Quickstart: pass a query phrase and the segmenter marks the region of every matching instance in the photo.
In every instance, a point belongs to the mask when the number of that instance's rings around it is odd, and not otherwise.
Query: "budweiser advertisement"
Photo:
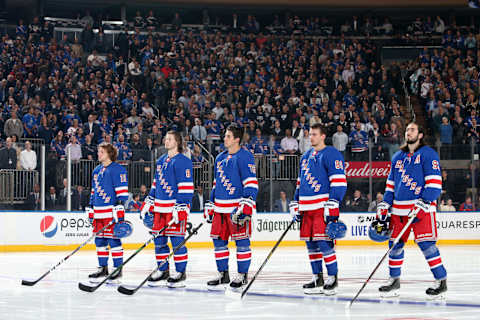
[[[376,161],[369,163],[370,162],[355,161],[345,162],[345,169],[347,178],[367,178],[371,176],[374,178],[378,178],[387,179],[390,169],[391,163],[387,161]]]

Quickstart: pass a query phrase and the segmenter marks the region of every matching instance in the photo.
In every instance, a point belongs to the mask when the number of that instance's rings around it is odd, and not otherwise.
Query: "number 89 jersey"
[[[299,176],[297,180],[297,188],[295,192],[294,198],[299,204],[299,211],[309,211],[323,208],[324,202],[330,199],[340,202],[343,200],[347,187],[347,183],[344,168],[344,159],[340,152],[332,146],[327,146],[323,149],[317,152],[312,148],[303,155],[300,162]]]
[[[422,199],[427,202],[431,202],[432,212],[436,205],[435,201],[440,195],[442,188],[442,182],[441,171],[438,154],[431,148],[427,146],[421,147],[412,154],[400,150],[393,156],[389,175],[387,180],[384,201],[391,205],[391,210],[392,214],[401,215],[407,215],[413,207],[417,199]]]

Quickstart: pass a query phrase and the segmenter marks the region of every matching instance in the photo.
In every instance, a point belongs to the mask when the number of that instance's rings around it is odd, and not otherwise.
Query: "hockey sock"
[[[336,255],[334,248],[334,244],[333,241],[320,240],[319,242],[318,240],[320,250],[321,250],[323,257],[327,270],[327,272],[329,276],[336,275],[338,274],[338,269]]]
[[[403,263],[404,257],[404,242],[400,241],[395,246],[390,252],[389,257],[389,269],[390,277],[393,278],[399,278],[401,274],[401,268]],[[389,241],[389,247],[391,247],[393,243],[393,241]]]
[[[113,262],[115,268],[119,266],[123,263],[123,249],[122,244],[120,239],[109,239],[109,243],[111,250]]]
[[[418,243],[418,245],[422,251],[428,263],[433,274],[435,279],[439,280],[443,280],[447,277],[447,273],[445,268],[443,265],[439,250],[436,245],[435,241],[424,241]]]
[[[313,274],[317,274],[322,273],[322,254],[320,248],[318,244],[318,241],[306,241],[306,245],[308,250],[309,258]]]
[[[219,272],[223,272],[228,270],[228,264],[229,256],[228,241],[224,240],[219,240],[215,239],[213,240],[215,251],[215,257],[216,261],[217,269]]]
[[[99,266],[103,267],[108,265],[109,252],[108,245],[108,239],[106,238],[100,237],[96,237],[95,239],[95,243],[97,251],[97,255]]]
[[[169,237],[163,236],[159,236],[154,239],[155,247],[155,252],[157,264],[160,268],[158,269],[161,271],[167,271],[169,266],[168,261],[165,263],[160,267],[161,264],[169,255],[170,250],[167,244],[168,238]]]
[[[238,272],[241,273],[248,273],[251,261],[251,257],[250,240],[248,239],[241,239],[243,240],[238,240],[236,241],[237,253],[237,262]]]
[[[185,272],[187,264],[188,259],[188,255],[187,248],[184,246],[180,248],[175,252],[174,257],[175,267],[177,272],[181,273]],[[173,248],[176,248],[184,239],[184,237],[178,236],[171,236],[170,239]]]

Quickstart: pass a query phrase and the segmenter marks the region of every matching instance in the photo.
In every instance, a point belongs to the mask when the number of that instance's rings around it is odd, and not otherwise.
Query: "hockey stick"
[[[164,259],[161,264],[152,271],[140,284],[133,289],[130,289],[123,286],[123,285],[119,286],[117,290],[121,293],[127,295],[132,295],[136,293],[148,280],[158,269],[160,267],[168,261],[168,259],[172,257],[175,253],[176,252],[185,245],[185,244],[193,235],[197,234],[197,231],[201,228],[204,223],[202,222],[195,228],[192,231],[178,246],[174,248],[167,258]]]
[[[22,280],[21,284],[27,286],[33,286],[44,278],[51,272],[53,271],[59,266],[73,255],[82,248],[95,237],[109,227],[114,223],[113,219],[109,224],[105,226],[100,230],[96,233],[94,233],[83,243],[79,246],[72,252],[61,260],[54,266],[35,281]]]
[[[274,246],[271,250],[267,257],[262,264],[256,273],[247,285],[241,294],[241,298],[243,298],[244,297],[251,286],[256,279],[258,275],[264,267],[271,257],[287,233],[295,222],[295,220],[292,220],[288,226]]]
[[[139,248],[130,256],[119,266],[104,279],[99,283],[94,286],[90,286],[79,282],[78,286],[80,290],[88,292],[93,292],[95,291],[107,281],[115,275],[117,271],[118,271],[132,259],[141,251],[146,247],[160,234],[163,232],[173,224],[174,224],[174,220],[171,220],[167,225],[160,230],[159,230],[157,234],[150,238]]]
[[[347,307],[350,308],[355,301],[366,286],[382,263],[392,250],[398,243],[403,235],[416,217],[416,216],[418,212],[417,210],[410,218],[407,222],[407,223],[396,238],[395,239],[390,247],[376,266],[371,273],[367,280],[365,281],[360,289],[354,297],[348,304]]]

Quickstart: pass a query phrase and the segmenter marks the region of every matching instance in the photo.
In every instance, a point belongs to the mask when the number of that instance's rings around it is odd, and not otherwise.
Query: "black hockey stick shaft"
[[[202,222],[195,228],[192,231],[178,246],[174,248],[167,258],[164,259],[160,265],[153,270],[152,271],[138,286],[133,289],[130,289],[123,286],[119,286],[117,290],[122,294],[131,295],[135,294],[148,280],[157,270],[160,267],[168,261],[179,249],[183,247],[188,240],[194,235],[198,233],[196,232],[201,228],[204,223]]]
[[[259,274],[267,263],[285,236],[295,222],[295,220],[292,220],[285,230],[268,255],[262,264],[253,277],[242,292],[241,294],[241,298],[243,298],[244,297],[251,286],[256,279]]]
[[[72,252],[61,260],[58,263],[36,280],[32,281],[24,280],[22,280],[22,285],[31,286],[35,285],[37,283],[47,276],[50,272],[54,271],[59,266],[82,248],[96,236],[112,225],[114,222],[113,220],[96,233],[94,233],[83,243],[79,246]]]
[[[392,244],[379,262],[373,270],[369,276],[360,289],[354,297],[349,303],[348,307],[350,308],[354,302],[355,302],[362,291],[363,291],[367,284],[371,279],[380,266],[389,254],[398,243],[415,218],[418,212],[417,212],[412,215],[412,216],[396,238],[395,239]]]
[[[78,285],[80,290],[88,292],[94,292],[116,274],[116,272],[129,262],[131,260],[140,252],[152,242],[157,236],[163,232],[174,223],[174,220],[171,220],[168,224],[158,231],[157,235],[154,236],[150,238],[140,247],[131,255],[119,266],[106,277],[99,283],[95,286],[91,286],[84,284],[80,282]]]

